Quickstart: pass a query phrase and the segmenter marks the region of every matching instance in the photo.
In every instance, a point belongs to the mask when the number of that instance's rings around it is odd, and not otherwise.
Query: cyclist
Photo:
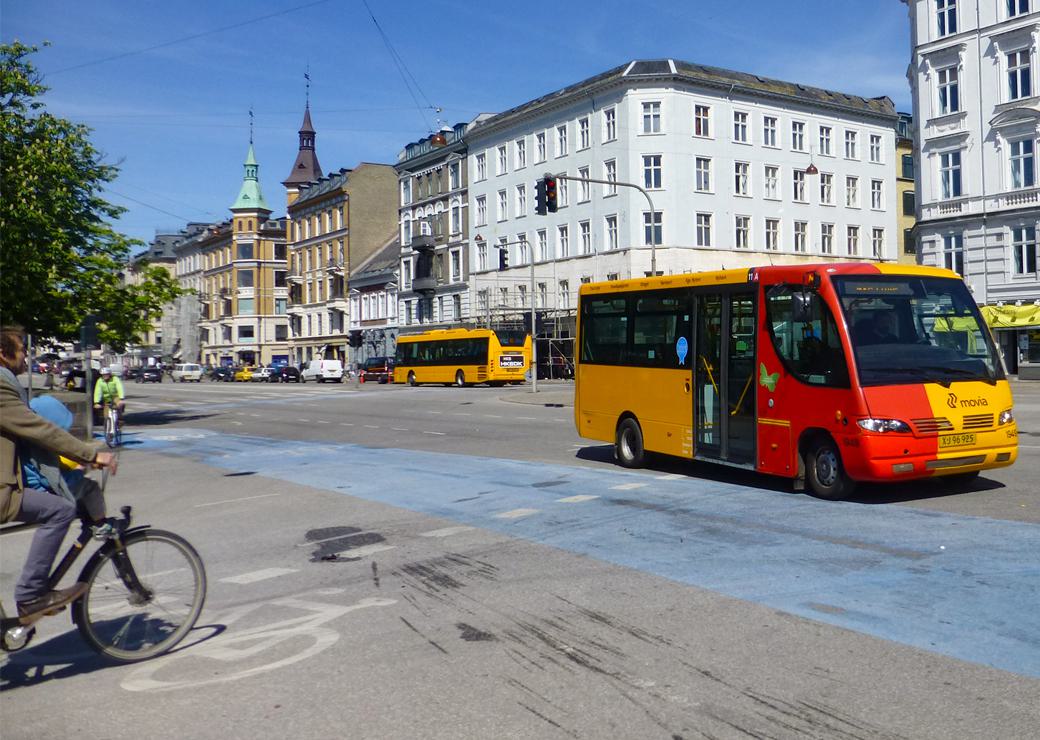
[[[121,380],[113,375],[111,368],[107,366],[101,369],[101,377],[95,386],[94,395],[94,408],[100,410],[105,405],[114,405],[119,413],[119,422],[121,426],[125,407],[125,394]]]

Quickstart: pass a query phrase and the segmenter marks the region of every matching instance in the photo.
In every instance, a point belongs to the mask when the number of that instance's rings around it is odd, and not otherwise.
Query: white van
[[[190,381],[197,382],[201,382],[203,372],[201,366],[197,364],[175,364],[171,376],[174,382],[185,382]]]
[[[309,380],[315,380],[318,382],[342,382],[344,373],[342,362],[339,360],[315,359],[310,361],[301,371],[301,382],[306,382]]]

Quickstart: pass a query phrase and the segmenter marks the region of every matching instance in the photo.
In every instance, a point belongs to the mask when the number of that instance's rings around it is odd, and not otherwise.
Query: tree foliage
[[[161,267],[139,267],[132,285],[124,280],[131,251],[144,244],[116,232],[110,223],[125,210],[104,200],[103,187],[117,177],[118,168],[105,163],[90,141],[90,128],[47,113],[40,97],[47,91],[30,58],[38,49],[16,41],[0,45],[0,321],[21,324],[34,334],[65,340],[75,339],[85,315],[97,315],[101,339],[119,347],[136,341],[167,304],[182,292],[171,275]]]

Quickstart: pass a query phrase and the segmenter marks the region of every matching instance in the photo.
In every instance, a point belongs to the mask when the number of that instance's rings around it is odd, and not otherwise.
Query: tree
[[[102,188],[118,176],[118,168],[103,162],[101,154],[89,143],[90,128],[49,114],[40,98],[47,90],[29,57],[38,49],[16,41],[0,45],[0,321],[20,324],[34,334],[64,340],[75,339],[85,315],[97,315],[100,339],[120,348],[136,341],[166,304],[182,293],[172,276],[160,267],[138,268],[142,278],[129,286],[123,279],[132,249],[145,245],[116,232],[109,223],[125,210],[104,200]]]

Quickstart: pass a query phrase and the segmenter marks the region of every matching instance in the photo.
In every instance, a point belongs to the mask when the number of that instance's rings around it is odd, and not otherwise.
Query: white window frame
[[[486,195],[480,195],[475,198],[476,211],[475,226],[487,226],[487,216]]]
[[[568,124],[564,123],[556,126],[556,130],[555,142],[556,144],[555,157],[560,158],[568,155]]]
[[[792,169],[792,200],[796,202],[807,203],[808,201],[806,193],[806,176],[805,171],[799,168]]]
[[[751,174],[751,163],[743,161],[734,161],[734,195],[744,197],[750,197],[751,193],[751,184],[750,180]]]
[[[750,248],[751,242],[751,216],[745,215],[735,215],[734,220],[734,247],[738,249],[746,249]]]
[[[604,162],[604,180],[617,182],[617,163],[615,159],[611,159]],[[603,185],[604,190],[603,197],[608,197],[617,195],[617,185]]]
[[[958,28],[957,7],[957,0],[935,0],[936,18],[936,29],[937,37],[942,38],[957,33]]]
[[[1009,162],[1009,184],[1011,189],[1019,189],[1036,187],[1036,141],[1032,138],[1025,138],[1008,142]]]
[[[545,162],[547,158],[546,145],[546,133],[543,131],[535,133],[537,163]]]
[[[885,229],[881,227],[872,227],[872,255],[875,257],[881,257],[883,252],[885,239]]]
[[[615,106],[603,110],[604,136],[604,142],[608,142],[616,140],[617,136],[617,115]]]
[[[962,151],[958,149],[940,152],[938,157],[940,193],[942,199],[955,199],[963,196],[963,191]]]
[[[791,150],[805,152],[805,123],[802,121],[792,121],[791,126]]]
[[[713,107],[700,103],[694,104],[694,135],[703,138],[712,138],[711,113]]]
[[[1037,273],[1038,258],[1037,229],[1035,225],[1027,225],[1023,225],[1011,227],[1010,241],[1012,248],[1012,275],[1036,277]],[[1031,260],[1033,267],[1031,271],[1027,269]]]
[[[708,193],[712,192],[712,159],[709,157],[697,156],[695,159],[695,190],[698,192]]]
[[[519,218],[527,216],[527,195],[526,184],[518,184],[515,189],[516,209],[515,217]]]
[[[578,170],[577,175],[581,180],[579,183],[579,197],[578,202],[581,203],[587,202],[591,200],[591,190],[590,183],[586,181],[590,178],[590,167],[579,167]]]
[[[1012,101],[1032,97],[1034,88],[1032,69],[1032,56],[1030,47],[1007,52],[1005,59],[1007,74],[1007,100]]]
[[[833,174],[820,172],[820,205],[834,205],[834,201]]]
[[[487,179],[486,160],[486,153],[479,153],[475,155],[475,161],[476,181],[482,181]]]
[[[826,223],[821,223],[821,254],[833,254],[833,246],[834,224]]]
[[[770,148],[778,148],[777,137],[777,129],[778,119],[774,116],[763,116],[763,137],[762,146]]]
[[[955,272],[963,276],[965,271],[964,268],[964,255],[963,234],[947,234],[942,237],[942,248],[941,255],[943,262],[942,266]]]
[[[583,220],[578,222],[581,254],[585,255],[592,254],[593,250],[591,236],[591,224],[589,220]]]
[[[869,134],[869,158],[871,163],[883,164],[883,139],[881,135],[877,134]]]
[[[699,247],[712,247],[712,224],[713,218],[711,213],[701,212],[696,213],[696,245]]]
[[[765,243],[765,249],[768,251],[779,251],[780,227],[781,229],[780,219],[766,218],[764,231]]]
[[[569,241],[569,228],[567,224],[562,224],[557,227],[557,240],[559,256],[562,258],[566,258],[570,256]]]
[[[508,173],[508,164],[507,145],[503,144],[497,147],[497,153],[496,160],[497,164],[496,175],[501,176]]]
[[[960,112],[959,81],[959,69],[957,65],[943,68],[936,71],[936,86],[937,97],[936,102],[938,116]]]
[[[661,101],[643,101],[641,105],[641,126],[640,133],[644,135],[649,135],[660,134],[662,131],[662,105]]]
[[[749,114],[745,111],[733,111],[733,123],[732,138],[734,142],[738,143],[749,144],[748,135],[748,128]]]
[[[617,214],[611,214],[604,217],[604,241],[606,250],[617,250],[619,245],[618,236],[618,219]]]
[[[854,130],[845,129],[845,158],[851,160],[858,160],[858,132]]]
[[[764,165],[764,198],[768,200],[780,200],[779,183],[778,185],[780,168],[775,165]]]
[[[496,218],[498,222],[506,221],[508,217],[508,199],[506,189],[498,190]]]
[[[643,211],[643,240],[644,246],[651,246],[651,235],[655,237],[659,231],[661,237],[655,242],[658,244],[663,244],[664,231],[663,230],[663,211],[659,210],[655,210],[653,214],[649,211]],[[653,221],[650,219],[652,214],[654,217]]]
[[[850,256],[858,256],[859,252],[859,225],[847,225],[846,229],[847,243],[847,254]]]
[[[548,249],[549,251],[548,243],[547,230],[543,228],[538,230],[536,233],[537,257],[538,261],[546,262],[549,258]]]
[[[809,233],[809,224],[805,221],[795,221],[793,227],[793,248],[796,253],[804,253],[808,251]]]
[[[845,206],[851,208],[860,208],[859,180],[859,176],[847,175],[845,186],[846,201]]]
[[[514,142],[515,170],[524,169],[527,165],[526,158],[526,138],[519,138]]]
[[[663,154],[646,154],[642,156],[644,180],[644,188],[647,190],[658,190],[663,189]]]
[[[578,151],[588,149],[591,145],[590,122],[588,116],[585,116],[578,119],[579,146]]]
[[[885,203],[884,198],[884,184],[883,180],[873,179],[871,181],[871,208],[874,210],[884,210]]]
[[[830,126],[821,126],[819,128],[818,142],[819,144],[820,154],[824,156],[833,156],[832,151],[832,140],[833,128]]]

